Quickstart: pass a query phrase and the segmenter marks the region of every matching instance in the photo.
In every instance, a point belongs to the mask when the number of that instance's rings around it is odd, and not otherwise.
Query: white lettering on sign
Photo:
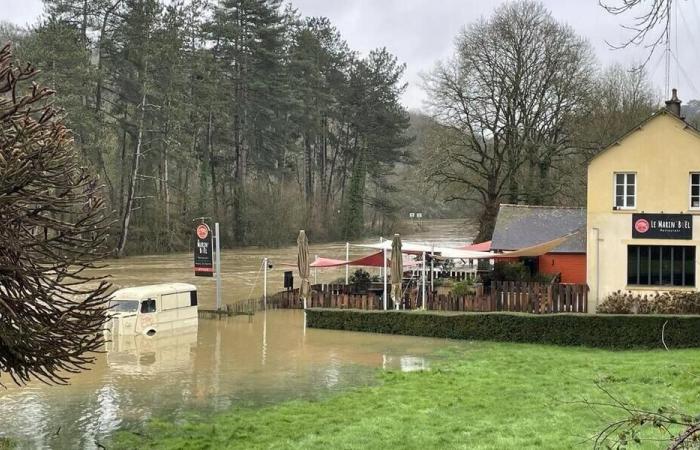
[[[665,220],[667,221],[661,220],[652,220],[652,228],[673,229],[691,229],[692,227],[691,223],[687,220],[671,221]]]

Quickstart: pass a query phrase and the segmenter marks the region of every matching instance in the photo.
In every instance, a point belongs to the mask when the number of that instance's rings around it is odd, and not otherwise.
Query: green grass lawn
[[[373,449],[416,448],[520,449],[525,448],[592,448],[590,437],[607,424],[625,415],[614,408],[586,406],[581,400],[608,402],[606,395],[595,385],[596,381],[612,393],[641,407],[655,409],[663,405],[700,413],[700,350],[614,352],[594,349],[517,344],[469,343],[442,352],[443,358],[428,371],[407,373],[380,373],[378,385],[337,394],[319,401],[294,401],[260,409],[236,409],[216,416],[195,418],[184,423],[152,422],[136,433],[123,432],[112,442],[116,448],[294,448]],[[663,442],[649,442],[640,448],[664,448]],[[648,437],[659,439],[663,436],[650,429]]]

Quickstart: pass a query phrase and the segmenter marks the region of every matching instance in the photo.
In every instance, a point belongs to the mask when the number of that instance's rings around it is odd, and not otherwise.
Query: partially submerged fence
[[[425,304],[427,310],[477,312],[495,312],[500,311],[539,314],[567,312],[572,313],[587,313],[588,289],[586,285],[519,282],[493,282],[489,293],[477,288],[478,294],[459,296],[451,294],[440,295],[429,292]],[[307,308],[327,308],[377,310],[384,308],[381,295],[373,291],[361,292],[354,292],[345,285],[314,285],[307,303]],[[281,292],[269,297],[267,303],[269,308],[299,309],[303,307],[298,290]],[[406,291],[397,309],[421,309],[423,303],[417,290]],[[394,303],[388,298],[388,309],[394,309]]]

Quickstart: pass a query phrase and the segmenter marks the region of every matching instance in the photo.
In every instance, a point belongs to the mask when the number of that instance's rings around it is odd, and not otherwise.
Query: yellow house
[[[696,275],[698,271],[697,247],[700,243],[700,132],[685,122],[680,116],[680,104],[674,88],[672,99],[666,102],[667,107],[653,115],[595,157],[588,166],[587,215],[587,281],[589,288],[589,311],[594,312],[598,304],[610,294],[619,290],[642,294],[673,290],[697,290]]]

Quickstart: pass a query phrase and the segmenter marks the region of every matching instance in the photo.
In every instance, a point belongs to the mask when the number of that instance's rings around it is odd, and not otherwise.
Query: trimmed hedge
[[[665,322],[664,339],[669,348],[700,347],[700,316],[623,315],[563,314],[535,315],[512,313],[454,313],[320,309],[309,309],[307,313],[307,327],[441,338],[584,346],[615,349],[638,348],[663,348],[662,329]]]

